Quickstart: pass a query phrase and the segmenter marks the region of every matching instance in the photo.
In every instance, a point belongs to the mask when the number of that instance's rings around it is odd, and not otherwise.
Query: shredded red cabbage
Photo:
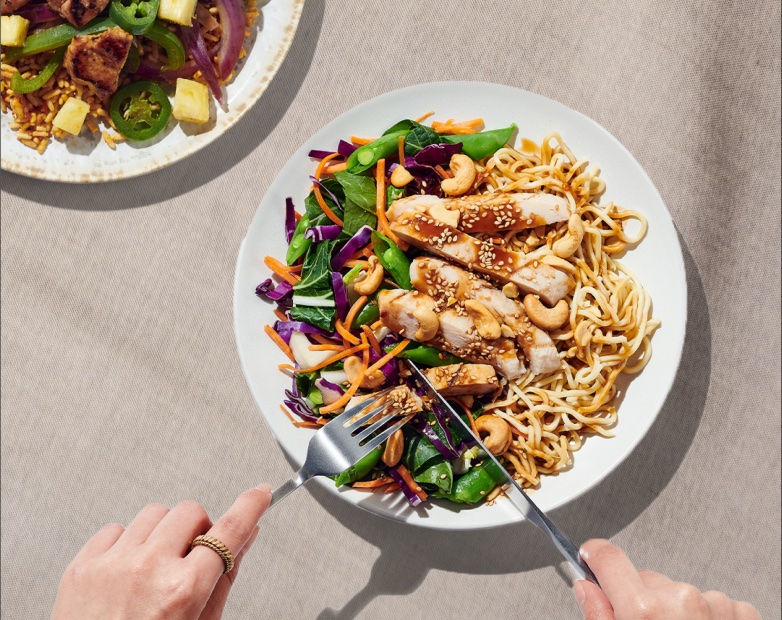
[[[291,390],[285,390],[285,394],[287,399],[282,402],[295,414],[305,421],[310,422],[317,423],[318,417],[312,410],[307,403],[304,397],[298,394],[294,394]]]
[[[218,102],[223,105],[223,92],[206,46],[201,29],[200,24],[194,15],[191,27],[180,26],[183,43],[201,72],[209,87]],[[226,26],[223,24],[223,40],[226,36]],[[221,45],[221,53],[227,46]]]
[[[301,321],[276,321],[273,327],[276,332],[288,343],[292,332],[296,331],[308,334],[317,334],[332,339],[338,339],[339,335],[335,333],[331,333],[305,322]]]
[[[405,157],[405,169],[413,176],[413,180],[405,187],[407,195],[422,194],[429,194],[442,196],[441,183],[442,179],[433,167],[417,163],[413,157]]]
[[[343,157],[348,158],[358,147],[350,143],[340,139],[337,150]]]
[[[217,62],[220,79],[227,80],[233,71],[239,59],[245,35],[247,20],[244,3],[240,0],[216,0],[220,23],[222,28],[221,47],[217,57]]]
[[[412,508],[418,506],[421,502],[420,498],[407,483],[398,471],[397,465],[388,469],[389,474],[400,487]]]
[[[333,292],[335,299],[336,309],[340,319],[344,321],[348,313],[350,306],[346,287],[342,276],[338,271],[334,271],[331,275]]]
[[[340,270],[353,254],[363,247],[370,241],[372,230],[371,226],[365,225],[360,228],[351,239],[349,239],[343,247],[332,257],[331,262],[332,270]]]
[[[308,153],[308,157],[315,159],[322,159],[331,155],[335,152],[330,151],[314,149]]]
[[[281,282],[275,287],[272,279],[267,279],[258,285],[255,292],[257,296],[274,301],[283,306],[288,306],[292,304],[292,296],[293,290],[291,285],[285,281]]]
[[[444,165],[449,163],[452,155],[457,154],[462,152],[462,143],[453,143],[432,144],[425,147],[418,152],[413,158],[417,164],[429,166]]]
[[[286,197],[286,207],[285,230],[287,244],[290,243],[296,227],[295,208],[291,197]]]
[[[449,450],[450,450],[458,456],[460,455],[458,448],[454,446],[454,440],[446,422],[450,414],[441,404],[433,400],[432,403],[432,412],[437,422],[442,430],[445,437],[445,443]]]
[[[419,415],[412,419],[409,423],[413,429],[420,433],[429,439],[436,449],[447,459],[451,460],[459,457],[457,451],[448,446],[441,440],[439,436],[423,417]]]
[[[333,240],[339,237],[342,231],[342,227],[336,224],[329,225],[324,225],[307,228],[304,234],[305,239],[309,239],[316,243],[317,243],[327,240]]]

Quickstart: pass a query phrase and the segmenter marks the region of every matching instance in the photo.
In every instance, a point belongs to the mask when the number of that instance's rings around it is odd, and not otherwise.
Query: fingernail
[[[262,483],[255,488],[265,494],[271,495],[272,491],[270,485],[266,483]]]
[[[252,546],[256,539],[260,529],[258,525],[256,525],[253,530],[247,542],[243,548],[243,551],[248,551]]]
[[[583,580],[577,580],[573,585],[572,589],[575,597],[580,606],[584,606],[583,605],[586,599],[586,591],[583,585]]]

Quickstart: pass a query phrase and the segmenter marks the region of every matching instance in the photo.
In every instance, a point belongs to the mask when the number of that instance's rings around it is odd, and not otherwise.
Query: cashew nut
[[[540,259],[540,262],[561,270],[571,274],[575,274],[577,270],[573,264],[555,255],[546,255]]]
[[[498,339],[501,335],[501,328],[499,323],[491,313],[481,302],[474,300],[465,300],[464,305],[466,310],[475,323],[478,332],[481,337],[487,339]]]
[[[572,256],[576,251],[580,245],[583,238],[584,231],[583,224],[580,218],[577,214],[572,214],[568,221],[567,234],[553,243],[552,249],[557,256],[561,258],[566,258]]]
[[[354,283],[354,291],[359,295],[370,295],[375,292],[382,282],[384,275],[384,269],[376,255],[373,255],[368,258],[369,266],[368,271],[362,271]]]
[[[487,435],[483,440],[485,447],[495,456],[502,454],[508,450],[512,442],[512,435],[510,427],[507,422],[498,416],[489,414],[478,417],[475,421],[475,425],[476,429],[480,435]]]
[[[435,219],[454,228],[458,228],[461,213],[457,210],[451,210],[445,207],[444,203],[439,203],[429,208],[428,214]]]
[[[513,338],[515,337],[515,333],[508,325],[504,324],[503,323],[500,327],[501,331],[501,335],[506,338]]]
[[[416,306],[412,313],[414,318],[418,321],[419,326],[414,335],[415,340],[421,342],[425,342],[432,339],[437,333],[439,328],[439,320],[436,313],[430,308],[423,306]]]
[[[477,171],[474,163],[472,159],[466,155],[462,154],[454,154],[451,158],[449,166],[450,170],[455,176],[450,179],[444,179],[441,183],[441,187],[444,193],[451,196],[459,196],[468,192],[472,187],[477,175]]]
[[[529,319],[537,326],[542,329],[550,331],[561,327],[569,317],[570,312],[568,304],[564,299],[559,301],[553,308],[546,307],[537,297],[532,294],[527,294],[524,299],[524,306]]]
[[[362,366],[362,360],[356,356],[350,356],[344,359],[344,371],[348,380],[352,384],[357,380]],[[385,382],[386,378],[379,368],[370,375],[365,375],[360,384],[360,388],[373,389],[380,387]]]
[[[398,429],[387,439],[384,451],[381,458],[382,460],[387,466],[392,467],[398,464],[403,454],[404,448],[404,437],[402,429]]]
[[[392,173],[390,178],[392,185],[398,188],[405,186],[412,181],[414,177],[410,173],[404,166],[398,165]]]
[[[507,282],[502,288],[502,293],[507,297],[511,299],[515,299],[519,296],[520,292],[518,286],[511,282]]]

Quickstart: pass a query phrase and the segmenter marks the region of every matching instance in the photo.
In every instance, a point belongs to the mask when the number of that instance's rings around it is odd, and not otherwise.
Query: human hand
[[[142,509],[126,529],[117,524],[106,525],[87,542],[63,574],[51,620],[94,620],[110,618],[118,620],[216,620],[220,618],[228,595],[242,559],[254,541],[258,531],[257,523],[271,501],[271,488],[265,484],[241,494],[228,511],[213,525],[203,507],[193,502],[182,502],[170,510],[166,506],[151,504]],[[223,575],[224,563],[220,555],[209,548],[198,546],[190,551],[192,539],[205,533],[223,542],[233,554],[236,564],[231,572]]]
[[[600,583],[601,588],[588,581],[577,581],[572,588],[587,620],[760,620],[760,615],[750,603],[734,601],[721,592],[710,591],[703,593],[690,584],[674,582],[664,575],[646,570],[637,571],[622,550],[605,540],[590,540],[581,547],[581,555],[592,570]]]

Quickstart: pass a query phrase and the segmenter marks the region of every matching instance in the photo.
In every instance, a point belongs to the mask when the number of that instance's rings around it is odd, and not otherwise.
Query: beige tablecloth
[[[240,371],[232,329],[232,283],[236,254],[255,209],[279,169],[301,142],[337,115],[380,93],[417,82],[465,79],[510,83],[558,100],[600,122],[629,148],[655,181],[682,236],[689,289],[688,333],[681,368],[667,404],[645,440],[618,470],[583,499],[553,512],[554,519],[579,543],[592,536],[608,537],[623,546],[638,565],[755,603],[767,619],[780,618],[780,311],[780,10],[778,2],[718,3],[655,0],[644,3],[513,2],[427,3],[408,0],[393,3],[308,0],[290,54],[259,104],[232,131],[198,154],[170,168],[137,180],[91,187],[50,184],[2,173],[2,617],[12,619],[47,618],[61,573],[83,542],[105,521],[127,522],[145,503],[197,499],[217,516],[240,491],[264,480],[276,485],[289,477],[291,468],[258,414]],[[559,555],[531,526],[451,535],[403,527],[351,507],[312,485],[265,518],[258,542],[245,562],[228,606],[226,618],[575,618],[578,609],[557,569]]]

